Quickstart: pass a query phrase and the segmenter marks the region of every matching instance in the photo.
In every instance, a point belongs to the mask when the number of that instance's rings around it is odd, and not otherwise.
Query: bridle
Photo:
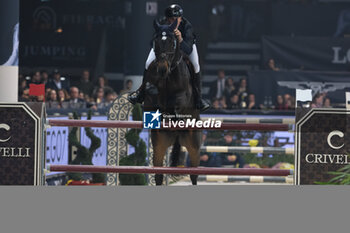
[[[170,36],[166,34],[168,33],[163,32],[161,35],[156,35],[153,39],[153,49],[156,55],[157,56],[155,57],[160,56],[163,54],[165,55],[165,60],[170,64],[169,73],[171,73],[180,63],[182,59],[182,55],[178,50],[178,42],[174,35],[171,36],[173,41],[173,48],[174,50],[170,52],[171,51],[160,53],[156,53],[155,43],[158,38],[161,37],[162,40],[167,40]],[[177,58],[176,54],[178,51],[180,56],[179,56],[175,62],[176,56]],[[172,57],[171,61],[168,60],[168,56],[172,56]]]

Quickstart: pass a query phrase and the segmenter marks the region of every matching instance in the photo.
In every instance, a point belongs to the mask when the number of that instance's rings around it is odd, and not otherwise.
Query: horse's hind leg
[[[201,132],[199,131],[193,131],[189,130],[189,131],[185,133],[179,137],[180,141],[180,144],[186,147],[190,160],[190,166],[193,167],[198,167],[200,163],[200,156],[199,156],[201,140]],[[198,175],[190,175],[191,180],[193,185],[197,185],[197,181]]]
[[[190,145],[191,146],[186,146],[186,148],[188,152],[190,159],[190,166],[193,167],[198,167],[200,163],[199,150],[200,152],[199,147],[195,147]],[[197,185],[197,183],[198,175],[190,175],[190,179],[191,179],[193,185]]]
[[[168,147],[164,145],[160,144],[157,145],[157,146],[152,149],[154,149],[153,162],[153,166],[162,167],[163,165],[165,154]],[[157,174],[156,173],[155,178],[156,185],[162,185],[163,181],[163,174]]]

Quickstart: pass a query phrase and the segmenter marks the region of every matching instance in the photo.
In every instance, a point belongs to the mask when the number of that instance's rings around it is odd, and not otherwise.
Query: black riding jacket
[[[182,17],[182,21],[177,29],[181,32],[183,40],[180,44],[180,49],[185,53],[188,55],[190,55],[191,54],[193,49],[193,45],[195,42],[195,36],[192,25],[186,18]],[[166,24],[167,22],[166,18],[164,17],[159,21],[161,25],[162,24]]]

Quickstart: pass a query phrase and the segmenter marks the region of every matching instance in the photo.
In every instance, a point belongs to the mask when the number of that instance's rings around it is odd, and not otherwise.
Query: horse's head
[[[178,48],[178,44],[175,36],[173,32],[177,25],[177,21],[175,21],[170,25],[161,25],[156,21],[154,21],[154,25],[156,32],[155,36],[153,39],[153,49],[155,53],[156,57],[156,61],[157,73],[163,78],[167,77],[170,72],[172,64],[174,60]]]

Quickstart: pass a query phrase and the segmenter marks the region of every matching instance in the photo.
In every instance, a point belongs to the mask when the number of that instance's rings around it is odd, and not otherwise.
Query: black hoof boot
[[[155,177],[155,181],[157,186],[164,184],[163,183],[163,174],[156,174]]]
[[[203,112],[210,108],[210,104],[203,100],[201,96],[201,76],[199,72],[197,73],[195,73],[194,76],[192,83],[193,88],[194,100],[196,108]]]
[[[197,185],[197,183],[198,175],[190,175],[190,178],[192,182],[192,185]]]

